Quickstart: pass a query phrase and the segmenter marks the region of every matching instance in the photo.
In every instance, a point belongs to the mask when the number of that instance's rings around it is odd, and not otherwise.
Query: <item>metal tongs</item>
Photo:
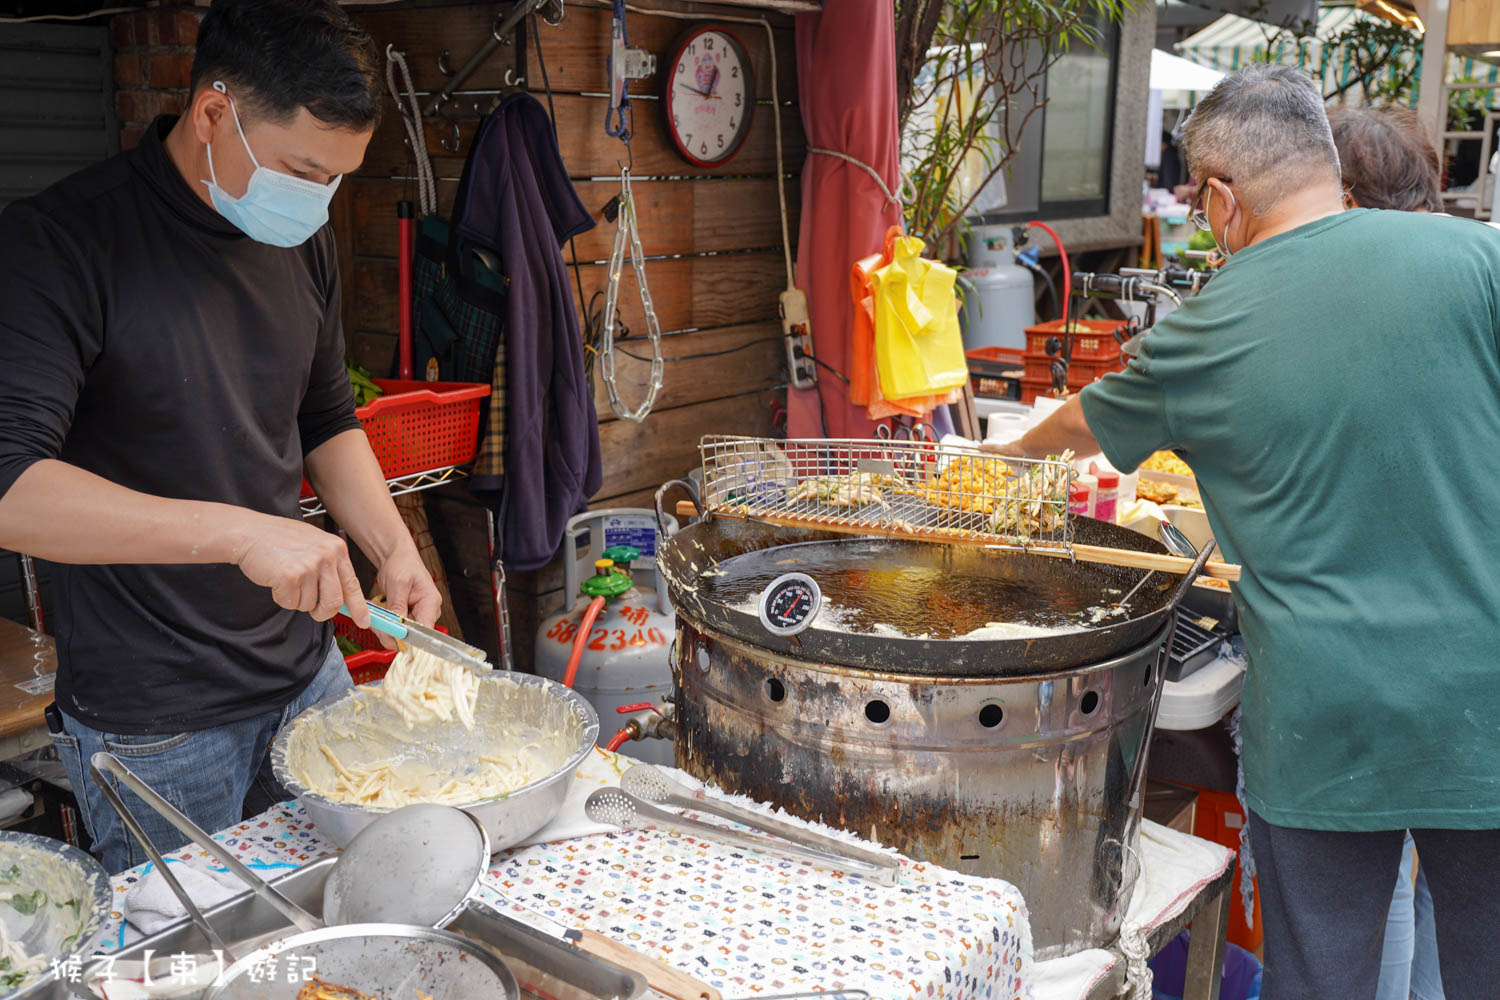
[[[623,774],[620,788],[601,788],[590,795],[585,807],[589,819],[626,828],[653,827],[721,841],[752,850],[784,855],[827,869],[862,877],[883,885],[894,885],[901,865],[896,857],[865,849],[735,805],[689,788],[652,765],[637,764]],[[694,820],[657,806],[670,805],[716,815],[770,836],[748,834],[715,824]]]
[[[456,662],[475,672],[484,673],[492,669],[483,650],[373,604],[368,604],[371,628],[445,660]],[[349,609],[345,605],[340,612],[349,616]]]

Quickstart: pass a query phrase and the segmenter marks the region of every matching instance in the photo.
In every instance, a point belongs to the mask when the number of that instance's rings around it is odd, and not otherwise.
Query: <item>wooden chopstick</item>
[[[866,524],[843,524],[835,520],[815,517],[795,517],[758,511],[752,508],[744,512],[717,510],[712,516],[735,520],[756,521],[783,527],[803,527],[857,535],[986,547],[1001,544],[992,534],[955,529],[921,528],[890,528]],[[1084,562],[1144,569],[1176,574],[1187,573],[1195,560],[1171,555],[1076,543],[1071,546],[1071,557]],[[1242,567],[1238,564],[1210,561],[1203,566],[1202,576],[1233,582],[1240,580]],[[1028,554],[1070,559],[1068,551],[1029,548],[1024,550]],[[676,512],[681,516],[698,516],[698,509],[692,501],[678,501]]]

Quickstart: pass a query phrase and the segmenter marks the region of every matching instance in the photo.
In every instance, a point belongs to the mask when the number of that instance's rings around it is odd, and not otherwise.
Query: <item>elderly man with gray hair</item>
[[[1099,450],[1128,472],[1159,448],[1172,448],[1195,469],[1209,519],[1225,555],[1245,567],[1235,595],[1251,663],[1243,696],[1245,783],[1266,935],[1264,1000],[1374,998],[1384,926],[1406,829],[1415,839],[1431,886],[1444,985],[1449,1000],[1500,996],[1500,480],[1491,464],[1500,451],[1500,234],[1466,219],[1343,208],[1339,163],[1319,93],[1305,76],[1287,67],[1256,66],[1228,76],[1198,105],[1182,132],[1191,173],[1202,180],[1200,219],[1229,261],[1202,293],[1149,331],[1128,370],[1091,385],[1018,442],[995,450],[1028,457]]]

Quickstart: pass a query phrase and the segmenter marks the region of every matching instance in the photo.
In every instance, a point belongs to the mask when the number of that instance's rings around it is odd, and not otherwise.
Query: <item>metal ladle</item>
[[[431,927],[443,926],[460,911],[476,887],[489,859],[489,840],[484,830],[468,813],[446,806],[423,804],[405,807],[384,815],[364,829],[345,849],[324,886],[324,914],[328,924],[373,923],[419,923]],[[100,751],[90,761],[93,780],[161,872],[170,889],[216,948],[223,944],[177,880],[116,789],[104,777],[102,772],[110,773],[183,834],[217,860],[301,931],[321,929],[325,924],[254,874],[225,848],[111,754]]]

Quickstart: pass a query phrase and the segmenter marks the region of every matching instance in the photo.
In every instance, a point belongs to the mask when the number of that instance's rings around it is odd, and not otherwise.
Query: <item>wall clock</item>
[[[738,151],[750,128],[755,99],[754,83],[747,51],[734,36],[722,27],[710,24],[695,27],[679,38],[666,55],[663,100],[667,130],[680,155],[696,165],[709,168],[725,163]]]

